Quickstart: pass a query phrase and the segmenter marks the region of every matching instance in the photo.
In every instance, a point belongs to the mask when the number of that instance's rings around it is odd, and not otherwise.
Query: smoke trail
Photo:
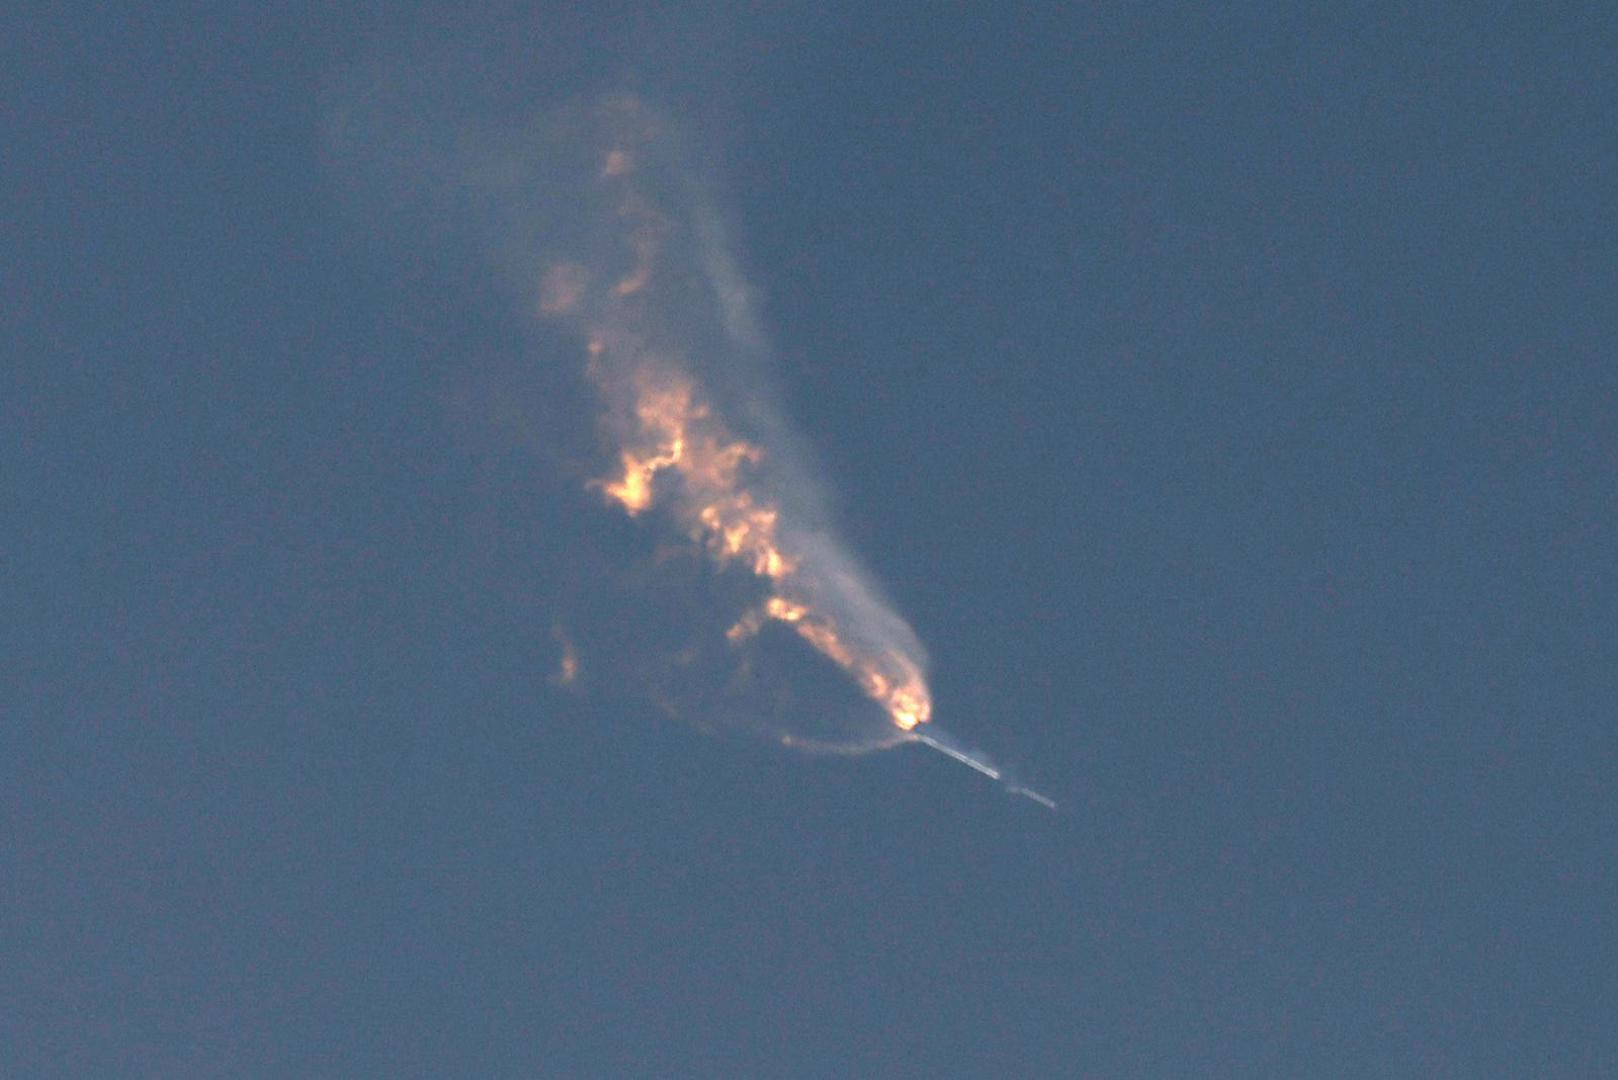
[[[637,520],[676,530],[722,571],[741,570],[758,584],[757,599],[724,626],[724,638],[732,650],[747,650],[770,626],[784,627],[842,672],[887,715],[888,735],[862,738],[865,746],[893,744],[931,716],[922,645],[841,544],[818,525],[815,487],[791,446],[791,436],[761,392],[763,347],[741,280],[723,243],[717,220],[679,159],[680,145],[663,121],[637,99],[620,96],[591,111],[595,167],[579,200],[587,220],[576,256],[551,261],[539,274],[536,303],[542,315],[566,325],[580,338],[583,366],[602,403],[601,430],[614,460],[611,469],[588,483],[601,499]],[[785,730],[784,742],[806,741]]]
[[[555,686],[627,693],[702,728],[735,727],[768,732],[788,746],[852,755],[907,743],[929,747],[1051,810],[1056,804],[934,725],[924,649],[831,528],[811,459],[775,405],[768,348],[698,167],[671,121],[632,96],[554,110],[516,129],[480,111],[445,108],[459,80],[416,83],[417,71],[365,69],[337,97],[326,131],[335,162],[366,209],[405,223],[453,256],[490,258],[542,340],[533,357],[561,355],[567,363],[525,367],[514,378],[538,407],[513,415],[502,387],[488,421],[524,429],[524,444],[577,483],[546,516],[554,539],[548,560],[525,531],[522,559],[555,572],[541,594],[554,604]],[[580,513],[581,498],[606,512]]]

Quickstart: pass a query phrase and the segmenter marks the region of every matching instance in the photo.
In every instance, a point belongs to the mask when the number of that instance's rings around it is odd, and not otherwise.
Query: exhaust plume
[[[926,653],[915,634],[834,532],[810,454],[775,405],[771,358],[702,169],[672,121],[631,95],[555,110],[516,131],[474,113],[455,118],[434,110],[443,85],[416,92],[409,73],[358,79],[328,123],[335,156],[392,215],[423,211],[418,230],[442,240],[463,235],[444,223],[464,224],[547,340],[538,353],[569,360],[514,375],[540,405],[520,417],[537,450],[578,481],[551,522],[558,531],[554,684],[572,691],[600,687],[641,697],[671,715],[705,727],[726,725],[765,730],[787,745],[820,752],[858,754],[902,744],[924,745],[1049,808],[1055,805],[933,725]],[[599,518],[577,512],[580,492],[612,513]],[[596,448],[586,452],[580,418],[592,414]]]
[[[592,224],[579,256],[549,262],[537,281],[537,310],[582,338],[584,370],[603,404],[601,430],[614,464],[587,484],[604,501],[635,520],[661,515],[722,573],[739,568],[759,583],[758,598],[724,629],[731,648],[744,649],[769,626],[782,626],[845,674],[887,717],[890,732],[860,748],[902,741],[932,714],[923,647],[844,548],[821,527],[814,488],[784,426],[761,394],[763,344],[716,219],[679,159],[680,147],[661,119],[634,98],[610,100],[594,112],[595,168],[583,201]]]

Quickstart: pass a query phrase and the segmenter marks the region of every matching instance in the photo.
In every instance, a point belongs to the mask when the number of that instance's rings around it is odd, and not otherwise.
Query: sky
[[[1592,1076],[1618,1073],[1618,725],[1618,141],[1618,21],[1599,5],[1001,5],[705,4],[657,15],[628,4],[318,5],[16,6],[0,19],[0,602],[0,1073],[44,1077]],[[935,722],[1057,801],[1054,814],[919,746],[811,755],[779,744],[818,714],[884,719],[822,655],[760,643],[757,710],[704,665],[675,690],[647,675],[713,633],[734,581],[672,517],[626,515],[600,487],[617,459],[578,331],[538,316],[539,269],[601,214],[548,171],[564,146],[533,134],[612,95],[635,94],[675,129],[763,338],[716,392],[794,466],[815,524],[924,649]]]

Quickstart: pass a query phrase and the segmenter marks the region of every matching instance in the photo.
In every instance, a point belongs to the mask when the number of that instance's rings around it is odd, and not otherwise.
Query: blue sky
[[[23,1076],[955,1076],[1060,1075],[1595,1076],[1618,1070],[1615,1001],[1618,415],[1615,25],[1600,8],[1371,6],[1341,11],[1172,5],[723,8],[670,18],[546,5],[323,7],[129,11],[60,6],[11,12],[0,37],[5,252],[0,279],[0,597],[0,1071]],[[769,336],[784,410],[819,464],[843,534],[927,645],[940,723],[1056,796],[1055,816],[922,749],[829,760],[696,730],[631,697],[552,686],[560,614],[617,615],[597,586],[655,543],[584,489],[591,407],[466,226],[409,173],[368,168],[334,137],[334,116],[388,78],[417,116],[481,117],[497,127],[627,84],[699,131]],[[392,162],[417,128],[372,135]]]

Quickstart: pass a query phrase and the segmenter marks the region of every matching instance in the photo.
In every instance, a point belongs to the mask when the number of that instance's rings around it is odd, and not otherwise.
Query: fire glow
[[[732,625],[725,636],[740,647],[772,620],[788,626],[809,646],[843,670],[903,733],[929,721],[933,704],[919,660],[876,634],[840,623],[833,610],[859,612],[877,608],[862,584],[836,567],[815,566],[816,552],[794,542],[794,533],[785,527],[781,505],[758,480],[766,448],[735,436],[678,352],[645,333],[642,306],[658,287],[660,243],[677,225],[665,219],[636,188],[636,153],[632,146],[614,145],[604,150],[596,182],[608,186],[619,224],[619,247],[629,258],[627,271],[596,281],[585,267],[568,261],[550,265],[539,286],[539,308],[545,316],[567,320],[582,329],[587,341],[587,372],[609,410],[603,425],[615,445],[616,470],[589,485],[633,518],[665,504],[681,528],[719,567],[742,566],[767,586],[767,596]],[[828,588],[843,591],[836,604],[824,602]]]

